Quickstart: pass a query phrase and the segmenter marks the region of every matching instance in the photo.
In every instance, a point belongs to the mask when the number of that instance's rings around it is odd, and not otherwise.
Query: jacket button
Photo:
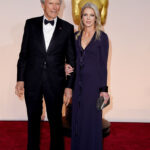
[[[44,63],[43,68],[46,69],[47,68],[46,64],[47,64],[45,60]]]

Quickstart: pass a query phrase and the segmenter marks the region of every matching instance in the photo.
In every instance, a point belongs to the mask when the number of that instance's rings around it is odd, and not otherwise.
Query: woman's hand
[[[107,103],[109,98],[110,98],[108,93],[106,92],[102,92],[101,91],[100,96],[104,97],[104,104],[106,104]]]
[[[72,68],[72,66],[68,64],[65,64],[65,70],[66,76],[70,76],[71,74],[74,70],[74,68]]]
[[[72,89],[68,88],[65,88],[64,93],[64,97],[65,95],[63,102],[67,107],[71,101],[72,95]]]

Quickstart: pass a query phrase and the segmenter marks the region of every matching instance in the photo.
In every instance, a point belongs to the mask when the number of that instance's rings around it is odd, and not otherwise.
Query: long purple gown
[[[96,40],[95,38],[96,36],[96,32],[87,47],[86,47],[84,51],[81,45],[81,38],[82,34],[80,35],[76,41],[76,53],[77,57],[76,62],[76,78],[74,90],[73,95],[73,99],[72,122],[72,135],[71,150],[102,150],[102,111],[98,111],[96,108],[96,102],[99,96],[100,91],[106,91],[107,93],[107,67],[108,49],[109,45],[108,43],[108,39],[107,34],[101,31],[100,39]]]

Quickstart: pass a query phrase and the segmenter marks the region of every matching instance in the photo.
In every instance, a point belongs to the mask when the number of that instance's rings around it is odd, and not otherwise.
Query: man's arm
[[[28,22],[27,20],[25,25],[24,32],[22,43],[21,50],[20,52],[18,61],[17,66],[17,83],[15,88],[15,92],[17,96],[22,97],[24,93],[24,73],[26,65],[27,58],[28,48],[29,32],[29,27]]]
[[[75,50],[75,41],[74,34],[74,30],[73,25],[72,27],[69,34],[68,41],[66,49],[66,64],[68,64],[72,66],[73,69],[74,67],[74,71],[69,75],[67,75],[66,86],[66,88],[70,88],[72,89],[74,85],[75,75],[75,63],[76,59]]]
[[[27,20],[25,25],[23,38],[22,42],[21,49],[19,56],[17,67],[17,81],[24,81],[24,73],[26,65],[28,50],[29,33],[29,25],[28,20]]]
[[[73,25],[69,33],[68,41],[66,49],[66,63],[70,65],[74,68],[74,71],[69,75],[67,75],[66,84],[65,92],[64,93],[65,95],[64,104],[67,105],[69,104],[72,97],[72,90],[74,85],[75,77],[75,60],[76,62],[75,58],[76,60],[75,55],[75,41],[74,34],[74,30]]]

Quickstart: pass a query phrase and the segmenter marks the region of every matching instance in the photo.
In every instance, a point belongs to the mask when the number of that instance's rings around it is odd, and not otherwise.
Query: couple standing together
[[[107,70],[108,44],[108,36],[101,30],[100,21],[100,16],[99,11],[94,3],[87,3],[82,7],[81,14],[80,30],[75,35],[73,25],[57,17],[59,12],[62,0],[41,0],[41,4],[44,11],[44,16],[30,19],[27,20],[25,26],[22,44],[17,67],[17,75],[16,94],[21,97],[24,92],[27,110],[28,120],[28,150],[40,150],[40,123],[42,111],[42,98],[44,97],[46,102],[47,114],[50,126],[50,134],[51,138],[50,145],[50,150],[64,150],[64,144],[62,130],[62,116],[61,112],[62,108],[62,104],[68,105],[72,99],[73,108],[72,121],[72,135],[71,150],[102,150],[102,112],[96,109],[96,101],[99,96],[103,96],[106,103],[109,98],[107,84]],[[63,101],[63,95],[65,95],[65,99]],[[65,64],[68,64],[65,68]]]

